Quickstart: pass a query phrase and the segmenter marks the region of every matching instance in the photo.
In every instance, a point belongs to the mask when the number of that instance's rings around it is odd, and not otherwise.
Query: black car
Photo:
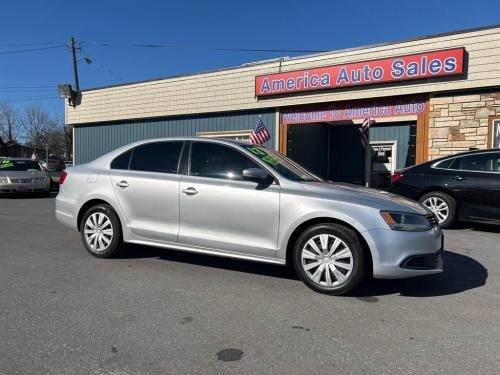
[[[390,189],[391,192],[419,201],[435,213],[441,226],[445,228],[450,226],[457,220],[500,224],[500,149],[467,152],[438,159],[393,173]]]

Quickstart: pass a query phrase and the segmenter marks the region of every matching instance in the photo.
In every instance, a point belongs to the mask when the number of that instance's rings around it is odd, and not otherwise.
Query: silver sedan
[[[402,278],[442,272],[443,237],[434,215],[418,203],[387,193],[352,185],[326,182],[273,149],[250,144],[219,139],[189,138],[170,138],[140,141],[118,149],[86,164],[73,167],[64,172],[56,202],[56,215],[59,221],[80,232],[84,247],[94,256],[106,258],[118,254],[124,242],[292,266],[306,285],[317,291],[330,294],[344,294],[354,290],[367,275],[377,278]]]
[[[40,165],[38,161],[34,161],[30,159],[22,158],[0,158],[0,195],[3,195],[13,193],[37,193],[46,195],[50,195],[50,178]]]

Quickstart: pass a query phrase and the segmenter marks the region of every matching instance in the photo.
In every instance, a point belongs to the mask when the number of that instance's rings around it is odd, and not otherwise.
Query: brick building
[[[272,135],[268,145],[280,150],[325,178],[363,184],[368,163],[371,171],[370,182],[372,186],[384,186],[391,171],[431,159],[475,148],[500,147],[500,25],[306,56],[268,60],[210,72],[168,77],[155,80],[84,90],[75,107],[66,103],[65,111],[66,123],[74,126],[74,157],[77,164],[89,161],[117,147],[138,139],[182,135],[215,136],[245,139],[260,116]],[[371,156],[365,158],[359,135],[360,124],[367,117],[376,121],[370,131]]]

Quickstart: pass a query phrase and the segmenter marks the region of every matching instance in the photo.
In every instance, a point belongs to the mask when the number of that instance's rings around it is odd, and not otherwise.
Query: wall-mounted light
[[[68,99],[68,101],[69,105],[74,106],[74,100],[77,96],[77,92],[73,90],[71,85],[69,84],[59,84],[58,87],[59,96],[64,99]]]

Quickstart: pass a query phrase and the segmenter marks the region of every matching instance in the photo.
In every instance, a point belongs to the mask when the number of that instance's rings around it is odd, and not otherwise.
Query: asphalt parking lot
[[[228,373],[275,374],[499,374],[500,363],[500,228],[463,228],[446,231],[445,273],[435,276],[397,281],[370,281],[354,295],[347,297],[333,297],[317,294],[306,288],[287,268],[143,247],[131,247],[121,259],[105,260],[92,257],[83,248],[78,234],[58,224],[53,215],[54,198],[0,198],[0,374],[223,374]]]

